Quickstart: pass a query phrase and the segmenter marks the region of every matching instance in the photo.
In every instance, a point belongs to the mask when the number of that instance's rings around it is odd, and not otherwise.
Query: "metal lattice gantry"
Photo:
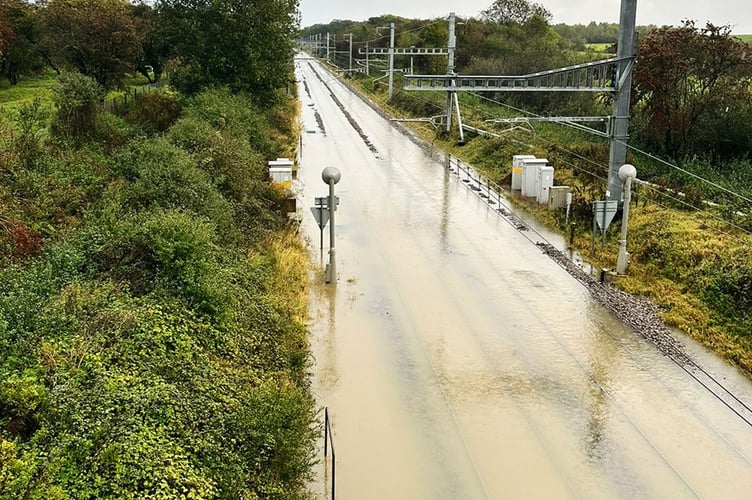
[[[388,71],[389,81],[389,89],[388,94],[390,100],[393,94],[393,79],[395,71],[394,64],[394,55],[403,55],[410,56],[411,63],[410,74],[412,74],[412,62],[414,56],[437,56],[450,54],[450,48],[437,48],[417,47],[413,46],[409,47],[395,47],[395,24],[391,22],[390,46],[385,48],[379,47],[369,48],[367,43],[366,47],[359,50],[359,54],[366,56],[365,63],[366,74],[369,74],[369,56],[389,56],[389,67]]]
[[[396,55],[411,55],[415,56],[422,55],[448,55],[448,48],[407,47],[403,48],[399,47],[390,48],[386,48],[366,48],[359,49],[359,54],[364,55],[364,54],[373,55],[389,55],[391,50]]]
[[[630,72],[634,57],[610,58],[609,59],[546,71],[517,76],[427,75],[406,75],[403,79],[403,89],[413,91],[465,91],[469,92],[530,91],[572,91],[615,92],[623,85]]]
[[[447,75],[406,75],[403,79],[403,89],[410,91],[445,91],[447,96],[445,131],[449,132],[452,126],[453,104],[456,109],[460,135],[460,143],[464,143],[463,129],[457,92],[527,92],[531,91],[564,92],[582,91],[589,92],[607,92],[613,95],[613,113],[608,122],[607,135],[610,141],[609,172],[606,199],[622,202],[622,182],[618,175],[619,168],[626,163],[632,71],[635,59],[636,25],[636,0],[621,0],[617,52],[615,58],[518,76],[475,76],[459,75],[454,72],[454,52],[456,48],[455,25],[455,15],[451,12],[449,21],[448,60]],[[559,117],[560,121],[567,121],[565,117]],[[545,118],[550,121],[557,118]]]

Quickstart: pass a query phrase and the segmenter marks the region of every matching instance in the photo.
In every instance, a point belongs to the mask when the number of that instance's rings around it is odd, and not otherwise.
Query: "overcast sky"
[[[480,12],[493,4],[492,0],[301,0],[302,26],[327,23],[335,19],[362,21],[385,14],[392,14],[407,18],[424,18],[428,19],[447,16],[452,11],[463,17],[478,16]],[[731,24],[736,34],[752,34],[752,0],[637,0],[637,25],[679,25],[683,19],[697,20],[700,26],[709,21],[716,25]],[[553,23],[586,24],[592,21],[618,22],[621,0],[538,0],[553,13]]]

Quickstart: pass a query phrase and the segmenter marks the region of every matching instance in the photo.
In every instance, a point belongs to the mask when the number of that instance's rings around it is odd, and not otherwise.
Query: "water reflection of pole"
[[[588,392],[590,396],[587,406],[588,416],[586,431],[586,435],[584,436],[586,452],[593,459],[602,459],[605,450],[602,449],[602,444],[607,438],[606,434],[609,414],[609,396],[607,392],[611,384],[611,374],[619,357],[619,347],[605,330],[599,330],[592,335],[593,343],[589,350],[591,354],[590,361],[585,369],[588,371],[590,388]]]
[[[451,156],[448,155],[444,171],[443,187],[442,194],[442,202],[440,226],[440,240],[442,249],[444,252],[448,252],[448,232],[450,208],[449,189],[450,176],[451,160]]]
[[[328,393],[331,394],[332,390],[336,385],[339,379],[336,350],[336,287],[325,287],[322,291],[328,300],[328,311],[327,332],[326,339],[324,343],[326,347],[321,384],[322,388],[329,389]],[[333,441],[333,437],[325,432],[325,462],[327,459],[326,447],[327,437],[329,438],[331,446],[331,478],[329,472],[329,468],[326,463],[324,467],[324,480],[323,484],[325,493],[323,498],[327,498],[327,484],[331,484],[331,499],[335,499],[336,477],[336,458],[334,452]],[[327,407],[326,414],[325,429],[332,433],[332,431],[328,424],[330,424],[329,412]]]

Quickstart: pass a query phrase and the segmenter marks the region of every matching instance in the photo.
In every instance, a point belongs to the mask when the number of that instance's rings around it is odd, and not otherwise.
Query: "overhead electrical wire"
[[[629,148],[665,165],[682,172],[692,177],[708,184],[714,187],[746,202],[752,204],[752,199],[746,197],[740,194],[730,190],[714,182],[703,178],[692,172],[664,160],[652,154],[635,147],[621,141],[617,141]]]
[[[752,236],[752,232],[722,217],[718,216],[671,195],[663,190],[644,182],[640,184],[657,193],[696,211],[721,223],[731,227],[749,236]],[[648,153],[636,147],[623,143],[632,150],[692,176],[741,199],[752,203],[752,200],[710,181]],[[542,116],[534,113],[487,97],[473,91],[471,94],[479,98],[524,114],[533,117],[538,117]],[[536,134],[537,138],[551,144],[555,144],[563,151],[601,168],[605,168],[601,164],[572,151]],[[569,124],[565,122],[555,122],[560,125],[568,126],[577,130],[583,130],[578,127],[573,127]],[[595,174],[584,169],[579,168],[578,170],[585,171],[596,177],[600,177]],[[730,235],[728,233],[716,228],[721,234]],[[473,107],[465,104],[463,106]]]
[[[639,148],[622,141],[617,141],[621,144],[632,150],[661,163],[673,169],[677,170],[711,186],[725,192],[746,202],[752,204],[752,199],[731,190],[719,184],[704,178],[692,172],[660,158]],[[488,101],[508,108],[520,113],[533,117],[542,117],[537,114],[484,96],[476,92],[472,92],[471,94]],[[579,130],[583,130],[578,127],[572,127],[572,125],[565,122],[556,122],[562,125]]]
[[[427,24],[408,30],[403,31],[395,32],[395,37],[400,35],[414,32],[422,30],[431,26],[445,22],[443,19],[437,19],[437,20]],[[387,38],[391,38],[391,33],[370,40],[360,41],[354,41],[353,44],[362,44],[375,42]],[[383,27],[377,27],[377,29],[383,29]]]
[[[664,160],[641,149],[624,142],[620,141],[626,147],[664,165],[679,171],[743,201],[752,204],[752,200],[717,183],[704,178],[690,171]],[[647,183],[640,184],[656,193],[666,197],[698,212],[716,221],[731,227],[747,235],[752,236],[752,232],[732,222],[693,205]],[[487,97],[477,92],[469,92],[469,94],[481,99],[531,117],[542,117],[542,115]],[[559,145],[555,142],[535,134],[536,139],[555,145],[564,152],[601,169],[607,170],[602,164]],[[570,167],[604,181],[605,178],[592,171],[579,167],[570,162],[564,162]],[[444,21],[438,20],[426,25],[409,30],[399,32],[399,34],[415,32]],[[462,102],[462,107],[468,107],[482,114],[490,116],[489,112]],[[561,125],[589,133],[589,131],[565,122],[555,122]],[[415,98],[443,110],[441,106],[429,100],[414,96]],[[528,146],[529,145],[511,138],[505,139]],[[386,35],[372,41],[379,40],[391,35]],[[730,233],[718,230],[723,234],[727,235]]]
[[[697,382],[719,401],[735,414],[744,422],[752,428],[752,421],[748,417],[752,412],[752,408],[739,398],[717,379],[692,359],[688,357],[686,361],[679,360],[672,354],[666,353],[670,360]],[[719,393],[715,391],[708,385],[708,381],[715,385],[732,399],[733,403],[726,400]],[[530,241],[534,240],[517,228],[524,237]],[[529,228],[545,241],[548,241],[533,228]],[[694,373],[694,368],[707,379],[702,381],[698,373]],[[505,206],[501,201],[501,197],[498,197],[500,205]],[[511,224],[511,221],[506,217],[502,218]],[[734,407],[734,403],[740,406],[741,409]],[[546,139],[535,136],[548,142],[552,142]],[[562,264],[555,260],[559,265],[563,267]],[[595,383],[603,390],[597,382]],[[658,191],[660,193],[665,195],[665,193]],[[603,392],[608,395],[607,391]]]

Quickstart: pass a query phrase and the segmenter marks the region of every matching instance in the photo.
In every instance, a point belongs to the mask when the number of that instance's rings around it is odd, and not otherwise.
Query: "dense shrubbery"
[[[129,116],[130,120],[150,132],[163,132],[169,128],[179,117],[181,112],[181,106],[177,95],[165,92],[155,92],[142,94],[135,104]]]
[[[100,102],[104,96],[103,91],[94,80],[78,73],[64,73],[58,80],[55,103],[57,108],[56,118],[52,125],[57,134],[78,138],[88,136],[93,130],[97,122],[100,109]]]
[[[305,259],[293,236],[280,240],[285,220],[273,210],[280,196],[267,185],[263,167],[268,154],[286,151],[279,141],[290,131],[288,122],[275,122],[245,99],[216,89],[187,102],[183,115],[163,137],[144,135],[177,118],[134,120],[136,127],[106,113],[97,119],[94,130],[82,126],[76,94],[63,94],[61,110],[51,139],[38,142],[38,155],[30,162],[14,149],[23,136],[1,127],[0,150],[3,165],[2,200],[8,219],[0,219],[0,291],[0,498],[117,498],[156,497],[301,498],[310,468],[315,411],[306,376],[308,361],[304,312]],[[133,115],[146,116],[142,108]]]

